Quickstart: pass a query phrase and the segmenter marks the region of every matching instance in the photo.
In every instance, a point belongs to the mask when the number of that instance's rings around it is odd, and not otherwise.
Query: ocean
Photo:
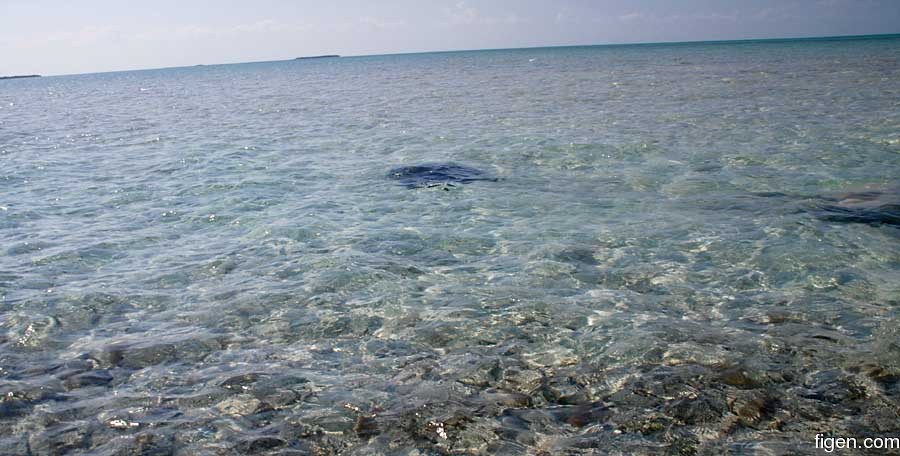
[[[815,454],[815,434],[863,438],[900,434],[900,189],[900,36],[856,38],[540,48],[294,60],[0,81],[0,454],[663,454]],[[391,169],[422,164],[454,164],[478,170],[488,180],[400,186]]]

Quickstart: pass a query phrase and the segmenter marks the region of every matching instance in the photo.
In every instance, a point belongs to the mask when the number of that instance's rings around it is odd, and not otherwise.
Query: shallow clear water
[[[0,90],[0,453],[225,454],[229,452],[393,454],[643,454],[812,454],[815,433],[862,437],[900,433],[900,231],[895,225],[831,222],[809,209],[846,191],[875,190],[896,202],[900,157],[900,38],[883,39],[561,48],[366,57],[217,66],[3,81]],[[500,179],[446,187],[409,189],[388,178],[390,168],[426,162],[455,162],[480,169]]]

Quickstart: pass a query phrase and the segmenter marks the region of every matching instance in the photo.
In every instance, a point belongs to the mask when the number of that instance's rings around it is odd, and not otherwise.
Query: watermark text
[[[863,438],[830,436],[822,433],[815,435],[815,449],[822,449],[828,453],[832,453],[837,450],[872,449],[886,450],[895,449],[900,449],[900,437],[871,437]]]

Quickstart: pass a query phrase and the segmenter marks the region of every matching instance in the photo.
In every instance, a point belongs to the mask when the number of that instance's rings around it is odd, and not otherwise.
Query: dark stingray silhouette
[[[797,211],[806,212],[822,220],[843,223],[860,223],[872,225],[883,225],[900,226],[900,188],[888,188],[886,189],[870,190],[833,196],[798,196],[774,192],[768,193],[755,193],[754,196],[780,199],[792,202]]]
[[[464,184],[476,181],[496,181],[498,179],[481,170],[453,163],[427,163],[418,165],[397,167],[390,170],[389,177],[398,181],[399,184],[408,188],[439,187],[446,189],[457,184]]]
[[[839,198],[823,198],[811,212],[819,218],[828,221],[850,223],[862,223],[876,225],[885,224],[889,225],[900,226],[900,191],[889,192],[879,191],[868,191],[843,195]]]

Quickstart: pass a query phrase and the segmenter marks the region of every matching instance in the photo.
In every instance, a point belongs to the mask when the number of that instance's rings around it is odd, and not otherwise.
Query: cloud
[[[742,17],[738,11],[724,12],[696,13],[680,13],[664,15],[660,15],[633,11],[616,16],[614,19],[620,22],[628,23],[643,22],[653,24],[668,24],[698,22],[736,22]],[[605,16],[602,20],[609,20]]]
[[[444,12],[448,17],[451,24],[458,25],[469,25],[483,23],[484,19],[477,8],[466,6],[465,2],[459,2],[452,8],[444,8]]]
[[[405,21],[371,16],[363,16],[353,20],[330,24],[324,23],[282,22],[271,18],[252,22],[235,24],[190,24],[132,29],[126,29],[105,25],[94,25],[75,30],[25,36],[0,37],[0,45],[28,48],[39,47],[48,45],[57,46],[79,47],[92,45],[113,40],[117,42],[131,41],[146,42],[161,42],[215,38],[231,38],[251,35],[258,36],[288,34],[342,32],[363,27],[378,30],[391,30],[406,26]]]
[[[618,20],[625,22],[630,22],[640,20],[644,20],[648,17],[641,13],[635,12],[631,12],[618,16]]]
[[[358,24],[381,30],[388,30],[397,29],[405,26],[406,22],[402,20],[395,20],[378,17],[364,16],[357,19]]]
[[[774,21],[786,21],[804,17],[809,17],[810,5],[805,5],[795,2],[783,2],[772,6],[766,7],[749,14],[749,17],[754,20],[771,22]],[[814,10],[820,13],[823,12],[824,4],[821,9],[816,6],[812,6]]]
[[[243,24],[233,27],[232,31],[236,33],[276,33],[284,31],[288,28],[283,24],[271,19],[267,19],[247,24]]]
[[[47,34],[34,35],[28,36],[6,37],[0,39],[0,43],[9,46],[24,48],[32,48],[50,45],[57,46],[63,44],[80,47],[112,39],[120,39],[123,34],[121,30],[112,26],[88,26],[72,31],[59,31]]]
[[[209,38],[284,31],[289,28],[273,20],[265,20],[251,23],[223,26],[215,26],[203,24],[192,24],[176,26],[126,30],[118,27],[106,25],[93,25],[70,31],[62,31],[46,34],[38,34],[25,36],[7,37],[0,39],[0,43],[22,48],[32,48],[48,46],[83,47],[112,42],[137,41],[145,42],[150,41],[164,41],[182,39],[190,39]]]
[[[462,1],[457,3],[451,8],[443,8],[444,14],[448,23],[456,26],[471,26],[475,25],[482,26],[507,25],[515,25],[530,22],[514,13],[511,13],[504,16],[497,16],[483,15],[479,9],[469,6],[466,2]]]
[[[234,24],[208,24],[200,23],[127,29],[106,25],[97,25],[87,26],[77,30],[37,34],[25,36],[12,36],[0,37],[0,45],[21,48],[52,47],[84,47],[102,43],[135,41],[143,43],[181,41],[188,42],[205,39],[219,39],[255,36],[301,35],[308,33],[341,33],[362,28],[377,30],[394,30],[406,26],[406,21],[373,16],[362,16],[355,19],[334,23],[312,22],[284,22],[273,19],[264,19],[251,22]]]
[[[163,41],[189,39],[220,38],[262,34],[274,34],[286,32],[301,28],[298,24],[285,24],[272,19],[266,19],[249,23],[226,25],[191,24],[168,27],[159,27],[133,31],[123,38],[147,42],[148,41]]]

